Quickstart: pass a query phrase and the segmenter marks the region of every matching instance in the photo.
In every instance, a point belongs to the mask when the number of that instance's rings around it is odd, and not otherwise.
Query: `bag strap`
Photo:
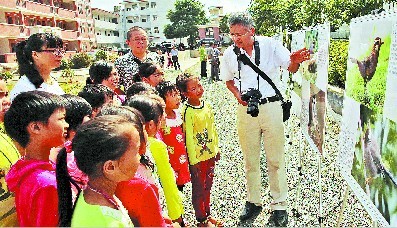
[[[236,46],[235,45],[233,50],[237,56],[237,60],[242,62],[244,65],[248,65],[250,67],[259,75],[266,81],[267,81],[269,85],[273,88],[277,96],[282,100],[284,100],[284,99],[281,93],[273,82],[266,73],[265,73],[256,66],[245,54],[241,54],[240,49]]]

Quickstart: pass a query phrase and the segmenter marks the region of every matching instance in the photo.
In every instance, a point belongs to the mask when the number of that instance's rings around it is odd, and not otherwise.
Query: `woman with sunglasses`
[[[64,53],[62,39],[55,35],[48,33],[38,33],[30,36],[27,40],[19,42],[16,46],[16,55],[21,77],[12,90],[10,96],[11,101],[20,93],[28,91],[37,90],[44,91],[60,95],[65,93],[51,74],[52,70],[59,67]]]

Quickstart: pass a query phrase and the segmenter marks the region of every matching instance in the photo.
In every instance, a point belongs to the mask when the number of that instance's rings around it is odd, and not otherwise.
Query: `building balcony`
[[[63,18],[74,19],[75,21],[76,17],[76,12],[74,11],[62,8],[55,7],[55,12],[59,17]]]
[[[125,13],[125,17],[138,17],[143,14],[143,12],[137,9],[136,10],[130,11],[126,11]]]
[[[117,31],[118,29],[118,24],[113,23],[105,21],[95,20],[95,27],[100,29],[113,30]]]
[[[29,29],[24,27],[23,25],[16,25],[12,24],[0,23],[0,38],[14,38],[26,37],[29,33]]]
[[[149,22],[137,22],[133,23],[128,23],[126,24],[127,28],[131,28],[132,27],[137,26],[141,27],[145,29],[151,29],[151,23]]]
[[[26,9],[30,11],[37,12],[45,14],[52,14],[52,10],[50,5],[47,5],[34,2],[30,1],[26,1]]]
[[[95,34],[91,33],[78,33],[79,35],[79,39],[82,40],[87,40],[94,41],[95,39]]]
[[[60,37],[61,37],[61,28],[57,27],[43,26],[35,25],[37,26],[30,26],[29,28],[30,32],[29,36],[36,33],[51,33],[56,35]]]
[[[0,0],[0,8],[15,9],[16,7],[16,1],[14,0]]]
[[[98,45],[99,44],[103,43],[106,44],[119,43],[121,42],[121,38],[117,36],[111,36],[97,35],[96,37]]]
[[[61,33],[61,38],[64,40],[77,40],[78,36],[78,32],[77,31],[69,30],[62,30]]]

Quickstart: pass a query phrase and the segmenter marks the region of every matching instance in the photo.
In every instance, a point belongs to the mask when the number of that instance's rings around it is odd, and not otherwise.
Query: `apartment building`
[[[97,44],[96,45],[97,48],[109,48],[116,49],[122,47],[120,46],[124,41],[119,34],[119,14],[114,12],[110,12],[102,9],[96,8],[92,8],[92,12],[94,21],[96,40]]]
[[[64,47],[67,51],[67,55],[80,51],[90,51],[96,44],[94,29],[94,24],[92,16],[92,11],[90,5],[90,0],[0,0],[0,62],[16,62],[15,53],[15,45],[20,41],[28,38],[31,34],[45,32],[50,32],[56,34],[62,38],[64,42]]]
[[[199,25],[197,26],[199,30],[199,37],[200,39],[209,38],[214,38],[214,39],[219,41],[221,40],[219,28],[220,21],[224,15],[223,10],[223,6],[212,6],[208,8],[209,14],[209,22],[205,25]]]
[[[126,40],[126,36],[128,29],[132,27],[137,26],[141,27],[147,31],[149,38],[150,42],[158,43],[167,40],[163,32],[165,24],[170,24],[170,21],[166,17],[169,10],[174,8],[175,0],[125,0],[121,3],[120,16],[121,22],[120,29],[120,33],[123,40]],[[124,47],[127,46],[123,43]]]

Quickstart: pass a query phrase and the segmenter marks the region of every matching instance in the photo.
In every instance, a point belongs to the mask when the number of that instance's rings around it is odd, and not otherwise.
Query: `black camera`
[[[259,105],[262,95],[259,90],[251,88],[250,88],[247,90],[242,92],[241,97],[242,100],[246,102],[247,102],[247,114],[249,114],[253,117],[257,117],[259,113]]]

